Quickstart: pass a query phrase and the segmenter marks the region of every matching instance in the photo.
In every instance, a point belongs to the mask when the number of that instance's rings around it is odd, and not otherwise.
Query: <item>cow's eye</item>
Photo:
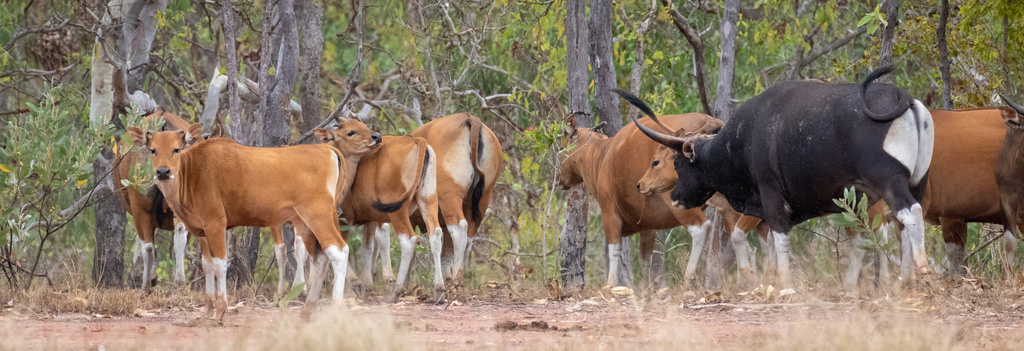
[[[347,133],[347,136],[351,136],[350,137],[356,134],[356,132],[355,131],[351,131]]]
[[[153,153],[154,155],[156,154],[156,150],[154,149],[150,149],[152,155]]]
[[[654,162],[653,160],[652,167],[654,167],[658,166],[660,162],[659,160],[655,160]]]
[[[180,151],[180,149],[179,148],[175,148],[172,153],[179,153]]]

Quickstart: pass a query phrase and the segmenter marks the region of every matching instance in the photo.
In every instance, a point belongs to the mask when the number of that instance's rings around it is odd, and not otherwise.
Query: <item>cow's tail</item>
[[[866,93],[869,85],[875,80],[883,76],[892,72],[894,68],[892,65],[887,65],[872,72],[867,76],[861,86],[861,98],[865,114],[871,119],[878,122],[888,122],[904,114],[911,106],[911,101],[902,90],[894,88],[896,92],[897,103],[895,108],[890,111],[882,113],[874,113],[867,105]]]
[[[427,151],[428,146],[424,138],[413,138],[417,151],[417,162],[416,177],[413,182],[399,200],[391,203],[382,203],[379,199],[374,201],[371,206],[379,211],[387,213],[392,213],[398,211],[406,202],[410,200],[413,195],[418,190],[426,164],[430,161]]]
[[[485,175],[479,163],[479,159],[483,144],[482,139],[483,136],[481,132],[483,125],[480,119],[474,116],[468,114],[467,122],[470,132],[470,156],[473,169],[476,174],[475,181],[471,186],[471,212],[472,220],[477,223],[482,222],[483,218],[480,207],[486,182]]]

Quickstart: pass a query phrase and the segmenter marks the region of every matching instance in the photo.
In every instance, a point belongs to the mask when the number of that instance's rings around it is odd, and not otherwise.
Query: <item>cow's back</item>
[[[1001,220],[1003,216],[998,201],[998,189],[995,176],[995,166],[1007,129],[997,108],[955,111],[932,110],[931,113],[935,127],[935,141],[932,161],[929,173],[926,194],[922,204],[926,220],[937,225],[939,217],[957,218],[968,221],[992,222]]]

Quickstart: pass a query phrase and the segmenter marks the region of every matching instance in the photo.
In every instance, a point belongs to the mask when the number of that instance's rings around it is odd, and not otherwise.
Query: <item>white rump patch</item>
[[[927,172],[931,162],[934,142],[934,125],[931,115],[921,102],[915,99],[910,109],[899,117],[892,121],[883,143],[883,148],[886,152],[904,165],[910,173],[910,185],[915,186],[919,184]]]
[[[469,139],[469,130],[467,128],[457,137],[450,141],[451,148],[445,158],[443,168],[453,179],[456,184],[465,188],[470,186],[474,172],[471,161],[471,153]]]
[[[328,171],[330,172],[327,181],[326,187],[328,191],[332,198],[337,198],[338,182],[339,182],[340,174],[338,155],[332,151],[328,154],[330,154],[330,163],[332,168]]]
[[[429,159],[425,166],[423,173],[424,175],[420,182],[420,187],[418,192],[421,197],[429,197],[436,194],[436,173],[437,157],[432,147],[428,145],[427,148],[426,153],[429,157]]]

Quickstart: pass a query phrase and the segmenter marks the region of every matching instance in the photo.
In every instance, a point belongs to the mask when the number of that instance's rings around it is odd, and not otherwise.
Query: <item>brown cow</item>
[[[464,258],[468,249],[468,244],[475,236],[484,219],[497,178],[501,170],[503,159],[500,143],[494,133],[476,117],[465,112],[442,117],[424,124],[412,132],[412,136],[424,138],[437,156],[436,182],[441,224],[446,226],[454,247],[453,262],[454,268],[444,267],[447,274],[457,280],[461,280]]]
[[[374,246],[386,251],[387,236],[380,238],[374,234],[379,223],[390,223],[398,235],[402,250],[397,283],[392,297],[397,297],[407,285],[417,240],[409,215],[418,210],[427,230],[435,267],[434,288],[442,292],[444,285],[441,263],[442,232],[437,215],[438,207],[436,176],[436,157],[432,149],[423,138],[408,136],[384,136],[378,148],[357,158],[357,170],[350,162],[349,171],[356,174],[350,191],[341,204],[342,216],[348,225],[365,225],[364,242],[370,251],[364,256],[362,279],[366,284],[372,282],[372,262]],[[330,132],[324,129],[317,129],[316,134],[323,142],[335,142],[345,134],[341,129]],[[390,262],[385,262],[385,271],[390,270]],[[345,229],[342,236],[347,238],[348,233]],[[390,255],[383,255],[388,261]]]
[[[328,145],[304,145],[276,148],[258,148],[243,146],[230,139],[215,137],[182,151],[190,141],[199,137],[203,126],[195,123],[187,131],[146,133],[135,127],[129,128],[129,134],[136,144],[152,151],[156,182],[168,204],[192,234],[200,238],[207,286],[206,302],[208,315],[222,321],[227,305],[226,283],[227,268],[225,230],[237,226],[269,227],[292,221],[297,233],[304,236],[310,229],[317,240],[304,243],[308,251],[316,253],[311,269],[311,283],[303,315],[311,313],[319,294],[328,257],[335,271],[332,299],[340,300],[343,296],[349,249],[338,230],[336,207],[348,189],[345,160],[338,150]],[[315,251],[317,247],[323,248],[322,252]]]
[[[143,259],[142,281],[144,290],[156,285],[156,256],[153,244],[156,228],[174,232],[174,251],[175,261],[174,280],[175,284],[183,284],[185,280],[184,267],[184,255],[188,237],[184,225],[175,221],[173,214],[163,201],[163,195],[155,185],[149,189],[148,194],[143,194],[133,186],[124,186],[122,182],[129,179],[132,168],[139,166],[148,160],[148,150],[132,150],[131,144],[125,139],[121,144],[120,149],[123,153],[122,157],[117,157],[112,172],[114,188],[123,206],[132,216],[135,228],[139,239],[136,243],[135,256],[141,255]],[[150,122],[161,118],[166,122],[163,128],[167,130],[184,130],[188,128],[188,123],[178,116],[161,109],[145,117]]]
[[[347,168],[345,173],[347,178],[343,180],[346,185],[345,189],[349,192],[356,175],[356,168],[362,155],[377,149],[381,142],[380,133],[372,131],[362,121],[343,118],[338,118],[336,127],[330,133],[325,129],[320,128],[314,131],[315,135],[325,142],[331,142],[332,146],[339,150],[346,160]],[[296,258],[296,271],[293,278],[293,287],[305,282],[305,266],[308,256],[304,239],[301,235],[295,235],[293,246]],[[275,256],[281,267],[286,261],[286,250],[283,235],[283,226],[271,226],[270,230],[275,247]],[[276,296],[283,296],[285,287],[284,270],[280,269]],[[348,240],[347,231],[343,233],[343,239]],[[347,198],[346,193],[340,194]]]
[[[685,210],[672,205],[666,192],[657,196],[645,196],[638,193],[635,186],[652,158],[658,144],[646,137],[633,125],[624,126],[615,137],[610,138],[586,128],[576,128],[570,119],[567,142],[576,147],[566,148],[560,154],[562,159],[557,176],[561,186],[567,189],[584,182],[588,191],[599,203],[609,256],[607,286],[617,285],[621,238],[643,231],[673,228],[682,225],[686,226],[693,240],[692,250],[697,251],[703,248],[710,223],[700,208]],[[712,117],[702,114],[667,115],[662,121],[671,129],[700,130]],[[641,252],[641,261],[646,267],[651,263],[653,245],[647,245]],[[690,279],[696,266],[688,263],[686,279]],[[653,126],[654,122],[646,117],[640,120],[642,124]],[[700,256],[690,253],[694,260]]]
[[[1024,218],[1024,206],[1021,205],[1024,200],[1024,187],[1021,181],[1023,173],[1021,167],[1022,163],[1021,150],[1024,133],[1021,133],[1021,129],[1024,124],[1024,107],[1004,97],[1000,96],[1008,106],[1002,106],[998,110],[1005,124],[1009,127],[1004,134],[1004,140],[997,160],[996,177],[999,190],[999,195],[1001,207],[1008,222],[1018,224],[1018,230]],[[1013,257],[1009,238],[1004,236],[1004,247],[1006,251],[1007,261],[1012,264]],[[1012,228],[1006,230],[1006,235],[1013,234]]]

